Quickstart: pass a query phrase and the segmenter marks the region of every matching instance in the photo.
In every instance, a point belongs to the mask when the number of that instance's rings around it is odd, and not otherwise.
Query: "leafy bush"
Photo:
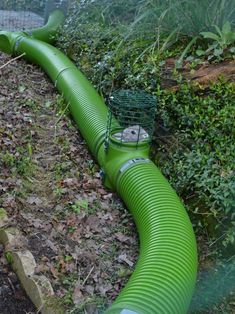
[[[210,232],[213,236],[220,237],[224,246],[235,243],[235,226],[234,222],[235,214],[235,171],[234,167],[235,163],[235,158],[234,154],[235,148],[234,137],[235,131],[234,118],[235,88],[233,84],[222,80],[218,83],[213,84],[209,90],[207,95],[202,91],[186,85],[182,86],[176,93],[167,91],[158,90],[156,94],[158,95],[158,113],[161,118],[160,123],[169,130],[167,145],[165,142],[159,145],[156,159],[164,173],[184,200],[189,210],[193,212],[197,218],[196,222],[199,227],[202,224],[207,227]]]
[[[235,42],[235,32],[232,31],[230,23],[228,21],[223,25],[222,29],[219,29],[219,27],[215,25],[214,26],[216,30],[216,33],[208,32],[203,32],[201,33],[204,38],[211,39],[215,41],[218,45],[218,47],[224,49]]]
[[[221,30],[217,25],[214,25],[215,31],[217,32],[201,32],[201,34],[204,38],[208,40],[207,44],[209,45],[202,48],[200,45],[196,51],[196,55],[200,57],[202,57],[202,56],[209,61],[219,61],[223,60],[227,58],[232,58],[235,54],[235,47],[231,45],[235,44],[235,31],[232,30],[231,24],[227,21],[223,26]]]

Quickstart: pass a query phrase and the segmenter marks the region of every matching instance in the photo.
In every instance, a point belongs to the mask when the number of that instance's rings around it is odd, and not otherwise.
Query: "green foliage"
[[[34,165],[32,163],[31,157],[27,156],[22,156],[17,162],[16,166],[17,168],[17,172],[21,175],[31,175],[34,169]]]
[[[222,27],[227,20],[234,26],[235,25],[235,21],[234,0],[193,0],[177,1],[171,0],[173,1],[165,1],[168,2],[166,5],[170,5],[169,13],[167,17],[167,23],[173,27],[177,27],[177,25],[180,25],[179,32],[184,35],[193,37],[199,35],[200,32],[204,30],[211,30],[213,27],[213,25],[218,25],[218,27]]]
[[[3,154],[2,152],[0,155],[0,161],[2,161],[2,163],[9,167],[13,167],[15,163],[15,159],[13,155],[14,154],[12,154],[8,151],[7,151]]]
[[[196,59],[201,60],[202,56],[205,60],[207,60],[211,62],[218,62],[227,59],[233,58],[235,55],[235,47],[227,48],[229,49],[224,49],[220,48],[218,43],[216,42],[213,43],[206,48],[204,50],[200,45],[196,51],[196,56],[198,57],[194,58],[195,57],[191,56],[192,61],[193,59],[195,60]]]
[[[196,223],[199,227],[202,224],[208,227],[211,235],[221,237],[224,247],[234,243],[235,231],[233,222],[235,217],[234,211],[235,209],[235,183],[234,170],[235,158],[234,154],[235,148],[234,138],[235,130],[234,120],[235,112],[234,106],[235,100],[235,92],[234,85],[226,82],[221,79],[221,81],[212,85],[206,95],[203,90],[199,90],[190,86],[184,85],[175,93],[174,92],[158,90],[157,95],[159,100],[158,105],[158,114],[161,119],[159,123],[169,130],[169,142],[160,144],[156,159],[164,173],[170,180],[174,187],[184,200],[187,206],[196,216]]]
[[[14,154],[10,153],[9,151],[3,152],[0,153],[0,166],[2,165],[7,167],[13,173],[17,173],[20,175],[26,176],[30,176],[33,172],[35,170],[35,166],[32,160],[33,149],[31,143],[27,143],[26,147],[22,146],[17,148],[17,152]]]
[[[138,38],[146,42],[146,44],[154,42],[156,46],[161,36],[166,38],[166,34],[173,34],[171,41],[177,39],[176,32],[180,35],[193,37],[198,36],[200,32],[205,31],[212,30],[214,25],[221,27],[228,21],[233,28],[235,24],[234,0],[181,0],[149,0],[145,1],[131,0],[114,0],[111,4],[109,0],[91,1],[83,1],[78,4],[75,1],[68,19],[68,23],[76,23],[89,25],[90,23],[97,24],[108,30],[111,28],[118,30],[118,36],[120,41],[129,41]],[[102,37],[103,33],[99,35]]]
[[[235,33],[233,30],[232,32],[231,24],[227,21],[223,26],[221,30],[220,29],[218,26],[214,25],[215,28],[217,33],[207,32],[201,32],[201,35],[205,38],[214,40],[219,46],[222,49],[224,49],[235,42]]]
[[[226,58],[229,58],[235,55],[235,47],[231,46],[235,41],[235,33],[233,30],[232,32],[231,24],[227,21],[223,26],[221,30],[218,26],[214,26],[216,30],[217,34],[216,33],[208,32],[201,32],[201,35],[206,39],[213,40],[213,43],[208,46],[207,48],[203,49],[202,47],[198,47],[196,51],[196,55],[200,57],[202,57],[202,56],[209,61],[220,61]]]
[[[234,313],[233,307],[235,298],[234,289],[235,263],[234,255],[233,257],[227,260],[222,262],[217,261],[215,268],[209,269],[205,269],[198,274],[198,282],[201,283],[196,286],[196,290],[192,300],[190,309],[189,313],[193,314],[206,313]]]
[[[161,66],[166,58],[180,54],[181,57],[177,66],[181,65],[184,58],[194,49],[195,41],[202,31],[213,31],[215,25],[225,33],[230,33],[229,28],[233,29],[235,25],[235,17],[234,0],[219,1],[200,0],[168,1],[153,0],[143,1],[131,0],[127,1],[121,0],[114,0],[111,5],[109,0],[94,1],[89,0],[78,3],[74,1],[67,19],[57,43],[77,64],[93,82],[100,93],[109,94],[114,88],[135,87],[148,89],[155,85],[161,70]],[[222,50],[218,43],[206,47],[207,42],[198,47],[197,52],[200,56],[209,60],[220,60],[234,54],[233,48]],[[182,44],[188,47],[182,55]],[[185,39],[185,36],[193,37],[193,40]]]
[[[13,263],[13,259],[12,252],[8,251],[6,252],[5,253],[5,257],[8,263],[11,264]]]
[[[7,213],[4,208],[1,208],[0,206],[0,219],[3,219],[7,217]]]
[[[151,84],[156,84],[156,79],[159,70],[158,66],[162,59],[171,55],[167,50],[163,51],[158,55],[154,49],[143,52],[143,45],[147,45],[147,42],[142,40],[134,40],[126,42],[124,46],[120,46],[121,39],[118,32],[114,27],[107,30],[104,26],[95,22],[83,24],[79,18],[75,16],[70,19],[69,19],[63,29],[62,35],[58,39],[58,44],[86,75],[92,81],[95,86],[101,93],[108,94],[115,88],[121,88],[135,86],[142,87]],[[73,26],[76,22],[76,27]],[[145,64],[142,63],[144,59]]]
[[[71,204],[71,208],[73,212],[79,214],[81,211],[82,210],[88,211],[88,201],[86,200],[77,200],[72,206]]]

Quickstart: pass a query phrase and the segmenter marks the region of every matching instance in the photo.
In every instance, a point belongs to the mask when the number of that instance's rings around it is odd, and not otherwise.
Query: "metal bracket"
[[[129,160],[120,168],[119,172],[122,173],[135,164],[140,163],[146,163],[150,162],[150,160],[146,158],[135,158],[130,160]]]

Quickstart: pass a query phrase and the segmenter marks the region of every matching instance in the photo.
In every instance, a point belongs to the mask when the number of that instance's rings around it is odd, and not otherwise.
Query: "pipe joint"
[[[55,79],[54,85],[55,85],[56,88],[57,86],[57,84],[59,79],[63,72],[64,73],[66,71],[74,68],[74,66],[68,66],[70,67],[66,67],[59,71]]]
[[[150,162],[150,160],[146,158],[138,157],[140,158],[134,158],[130,160],[129,160],[121,167],[119,171],[120,173],[121,174],[128,169],[138,163],[143,163]]]
[[[105,142],[100,148],[98,154],[98,160],[102,166],[104,175],[103,174],[103,179],[105,186],[114,190],[117,190],[118,184],[120,178],[126,170],[140,163],[146,163],[150,162],[149,158],[149,147],[148,143],[146,143],[137,148],[135,145],[131,146],[132,145],[121,145],[116,142],[110,141],[108,148],[107,150],[105,146]]]

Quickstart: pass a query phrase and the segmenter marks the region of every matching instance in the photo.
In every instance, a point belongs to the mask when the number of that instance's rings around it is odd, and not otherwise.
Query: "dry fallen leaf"
[[[26,201],[27,202],[32,205],[34,204],[37,205],[41,205],[42,204],[42,200],[39,198],[35,196],[31,196],[27,198]]]
[[[121,261],[125,262],[127,264],[131,267],[133,267],[134,263],[128,259],[126,254],[122,254],[118,256],[118,260]]]
[[[58,279],[59,278],[59,274],[57,269],[53,266],[52,267],[51,265],[50,270],[55,279]]]
[[[83,300],[83,295],[81,291],[82,286],[81,285],[80,280],[78,279],[75,285],[75,286],[72,297],[74,304],[77,305],[81,304]]]

